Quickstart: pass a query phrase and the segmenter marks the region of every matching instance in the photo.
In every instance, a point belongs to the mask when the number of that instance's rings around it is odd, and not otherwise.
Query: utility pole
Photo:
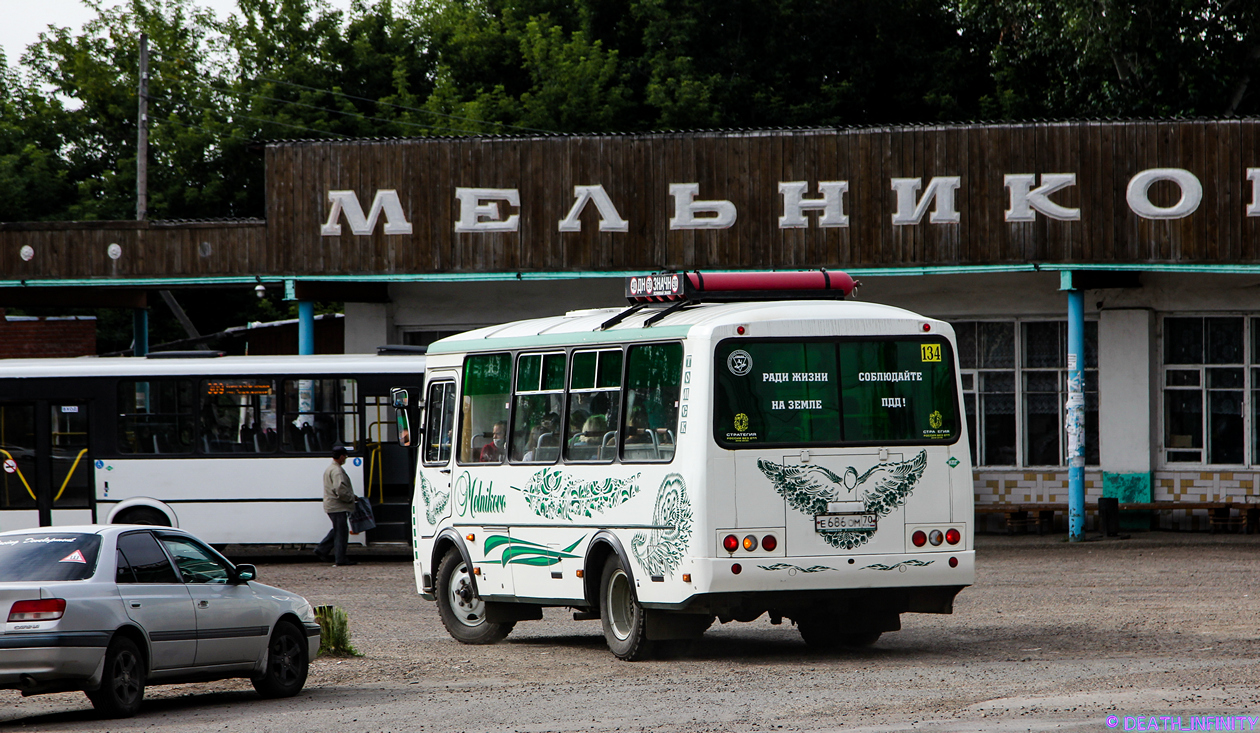
[[[138,119],[137,169],[137,194],[136,217],[139,222],[147,219],[148,105],[149,51],[147,34],[141,33],[140,38],[139,96]]]

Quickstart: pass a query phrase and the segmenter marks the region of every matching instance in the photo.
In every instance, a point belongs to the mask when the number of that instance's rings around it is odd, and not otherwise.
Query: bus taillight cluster
[[[753,534],[749,534],[741,538],[734,534],[728,534],[722,541],[723,548],[730,553],[734,553],[742,547],[744,551],[754,552],[760,547],[763,551],[772,552],[777,549],[778,539],[772,534],[767,534],[760,538]]]
[[[938,529],[933,529],[926,533],[922,530],[917,530],[912,534],[911,539],[912,543],[917,547],[922,547],[927,544],[931,544],[934,547],[940,546],[943,542],[951,545],[955,545],[959,543],[961,539],[961,532],[955,528],[950,528],[943,532]]]

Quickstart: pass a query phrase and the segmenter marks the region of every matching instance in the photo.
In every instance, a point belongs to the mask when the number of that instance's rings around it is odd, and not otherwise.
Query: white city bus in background
[[[854,286],[847,274],[805,273],[666,274],[627,279],[628,310],[587,310],[471,331],[436,342],[429,347],[414,506],[416,583],[423,597],[436,600],[448,632],[465,643],[487,643],[503,638],[517,621],[541,618],[543,607],[572,607],[577,619],[601,619],[608,646],[622,659],[648,656],[657,641],[697,639],[714,620],[792,619],[807,643],[821,647],[868,644],[899,626],[902,612],[951,613],[954,596],[974,579],[972,477],[952,330],[949,324],[892,307],[841,300]],[[399,389],[395,404],[417,404],[419,396]],[[400,413],[400,425],[417,429],[415,410]]]
[[[424,357],[419,355],[220,356],[220,352],[161,352],[146,358],[0,359],[0,530],[93,523],[142,523],[180,527],[214,543],[317,543],[331,526],[322,508],[322,475],[335,444],[345,444],[351,458],[346,465],[357,494],[371,498],[378,524],[366,540],[409,542],[413,457],[398,445],[388,398],[391,385],[423,383]]]

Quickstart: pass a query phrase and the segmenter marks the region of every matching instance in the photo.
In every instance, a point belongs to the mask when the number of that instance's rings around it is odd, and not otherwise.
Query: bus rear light
[[[53,599],[25,600],[15,602],[11,608],[8,618],[8,623],[38,621],[50,621],[62,618],[66,607],[66,600],[55,598]]]
[[[691,581],[691,574],[687,573],[682,574],[682,579],[684,583],[690,583]]]
[[[777,547],[777,538],[773,535],[767,535],[762,538],[761,544],[764,550],[770,552],[774,551]]]
[[[755,551],[758,546],[758,542],[755,536],[750,534],[745,537],[742,542],[743,548],[747,551]]]
[[[912,543],[917,547],[923,547],[927,541],[927,536],[922,530],[917,530],[911,535]]]
[[[726,536],[723,541],[723,546],[726,551],[731,552],[735,552],[739,546],[739,540],[735,535],[731,534]]]
[[[742,571],[742,566],[738,563],[734,563],[731,567],[732,574],[739,575]]]
[[[945,541],[951,545],[955,545],[959,543],[961,539],[961,534],[956,528],[949,528],[945,534]]]
[[[922,330],[925,332],[929,332],[931,329],[931,325],[928,323],[924,323],[922,326]]]
[[[741,325],[742,326],[738,326],[736,330],[738,335],[743,335],[747,332],[745,327]]]
[[[951,568],[956,568],[958,565],[958,561],[957,557],[949,557],[948,563]]]
[[[939,530],[933,529],[929,534],[928,541],[933,546],[940,546],[944,540],[944,534]]]

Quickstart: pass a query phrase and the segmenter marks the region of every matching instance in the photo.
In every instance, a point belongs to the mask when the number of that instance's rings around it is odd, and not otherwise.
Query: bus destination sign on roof
[[[627,299],[634,300],[661,301],[677,299],[683,295],[685,286],[685,278],[678,273],[666,273],[626,277],[626,285],[625,294]]]

